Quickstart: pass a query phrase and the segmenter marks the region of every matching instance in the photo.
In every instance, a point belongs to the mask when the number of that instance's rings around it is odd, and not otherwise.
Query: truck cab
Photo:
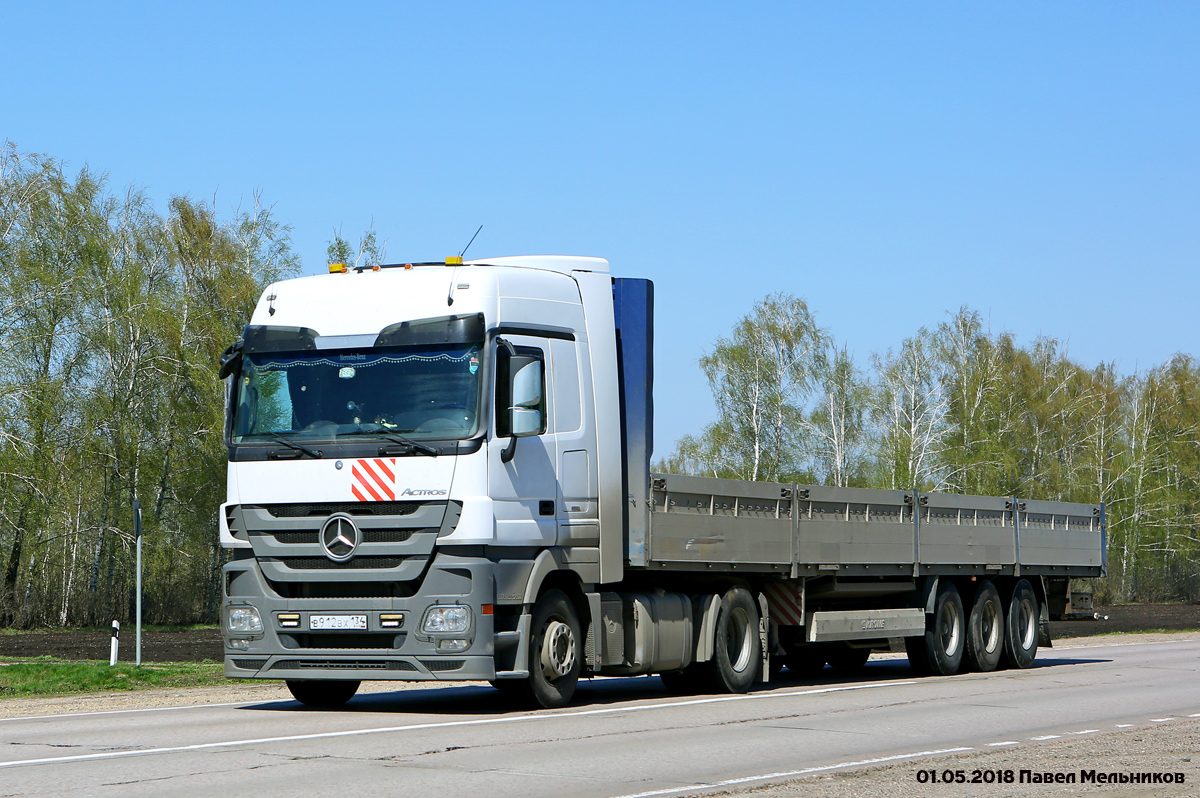
[[[533,606],[549,579],[573,616],[557,633],[560,659],[546,670],[554,677],[578,675],[584,650],[579,617],[593,584],[622,578],[621,436],[616,381],[616,360],[612,292],[607,261],[598,258],[531,257],[365,268],[332,267],[330,274],[279,282],[267,287],[241,339],[222,359],[227,385],[228,500],[221,508],[221,544],[233,551],[225,570],[223,607],[227,676],[308,683],[306,696],[337,692],[329,683],[375,679],[529,679],[526,649]],[[601,539],[605,523],[619,529],[612,545]]]

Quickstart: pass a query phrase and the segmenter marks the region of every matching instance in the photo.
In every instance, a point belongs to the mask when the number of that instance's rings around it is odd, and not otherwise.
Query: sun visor
[[[248,353],[289,352],[315,350],[318,333],[311,328],[278,326],[249,325],[244,328],[243,338],[244,342],[243,350]]]
[[[484,314],[446,316],[400,322],[384,328],[379,334],[375,342],[376,347],[395,346],[481,343],[484,339]]]

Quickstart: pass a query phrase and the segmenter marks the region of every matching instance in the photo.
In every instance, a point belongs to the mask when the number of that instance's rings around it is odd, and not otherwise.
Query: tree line
[[[218,545],[217,508],[225,497],[224,389],[217,376],[217,356],[238,335],[268,283],[300,272],[287,228],[256,195],[248,206],[223,217],[212,204],[176,195],[160,213],[141,191],[112,192],[103,176],[86,168],[70,176],[59,161],[0,146],[0,385],[5,411],[0,417],[0,624],[16,627],[94,625],[131,617],[133,597],[133,499],[143,506],[146,620],[161,623],[193,623],[216,619],[224,554]],[[726,477],[889,488],[909,488],[1108,503],[1111,577],[1097,586],[1106,597],[1125,600],[1200,599],[1200,363],[1183,353],[1144,373],[1122,377],[1108,364],[1089,369],[1072,361],[1056,341],[1041,339],[1026,347],[984,328],[978,313],[965,309],[862,365],[819,324],[803,300],[779,293],[764,299],[700,360],[716,401],[719,420],[681,441],[661,469]],[[356,247],[335,233],[328,249],[331,262],[380,260],[384,249],[369,230]]]
[[[251,205],[222,219],[211,204],[174,196],[163,215],[136,189],[117,195],[107,189],[104,177],[85,168],[73,177],[57,161],[4,145],[0,152],[0,386],[5,408],[0,426],[0,622],[8,626],[92,625],[129,617],[133,593],[133,499],[143,504],[146,620],[185,623],[215,618],[224,556],[218,544],[216,509],[224,497],[223,388],[215,373],[218,354],[239,335],[265,285],[299,270],[287,232],[256,194]]]
[[[684,437],[659,470],[733,478],[892,489],[914,489],[1107,504],[1110,577],[1093,584],[1102,599],[1112,601],[1200,600],[1200,361],[1183,353],[1148,371],[1122,377],[1110,363],[1089,368],[1072,360],[1060,342],[1044,337],[1022,347],[1011,334],[987,330],[979,313],[964,306],[934,329],[921,328],[899,345],[861,364],[822,327],[803,300],[783,293],[766,297],[700,360],[717,406],[717,420],[697,434]]]

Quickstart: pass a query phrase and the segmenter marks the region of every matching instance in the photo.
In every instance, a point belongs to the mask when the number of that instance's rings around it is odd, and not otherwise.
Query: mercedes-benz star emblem
[[[352,557],[361,540],[361,533],[349,515],[339,513],[332,516],[326,521],[321,530],[320,539],[322,547],[327,557],[333,561],[340,562],[347,560]]]

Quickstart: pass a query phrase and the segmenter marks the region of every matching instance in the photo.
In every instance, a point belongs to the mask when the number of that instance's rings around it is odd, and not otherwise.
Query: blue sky
[[[1086,366],[1112,361],[1123,374],[1157,365],[1179,351],[1199,353],[1200,320],[1200,6],[1190,3],[859,3],[456,4],[362,3],[77,3],[6,4],[0,36],[4,88],[0,111],[0,141],[107,172],[113,189],[141,186],[162,208],[175,193],[215,201],[226,217],[259,188],[292,235],[307,272],[323,271],[325,245],[335,228],[352,238],[373,224],[393,260],[439,259],[458,252],[482,223],[469,255],[576,254],[609,257],[616,275],[653,278],[658,296],[657,455],[712,419],[712,404],[696,360],[762,296],[779,290],[805,297],[821,322],[862,362],[965,304],[1024,343],[1041,334],[1057,338]]]

